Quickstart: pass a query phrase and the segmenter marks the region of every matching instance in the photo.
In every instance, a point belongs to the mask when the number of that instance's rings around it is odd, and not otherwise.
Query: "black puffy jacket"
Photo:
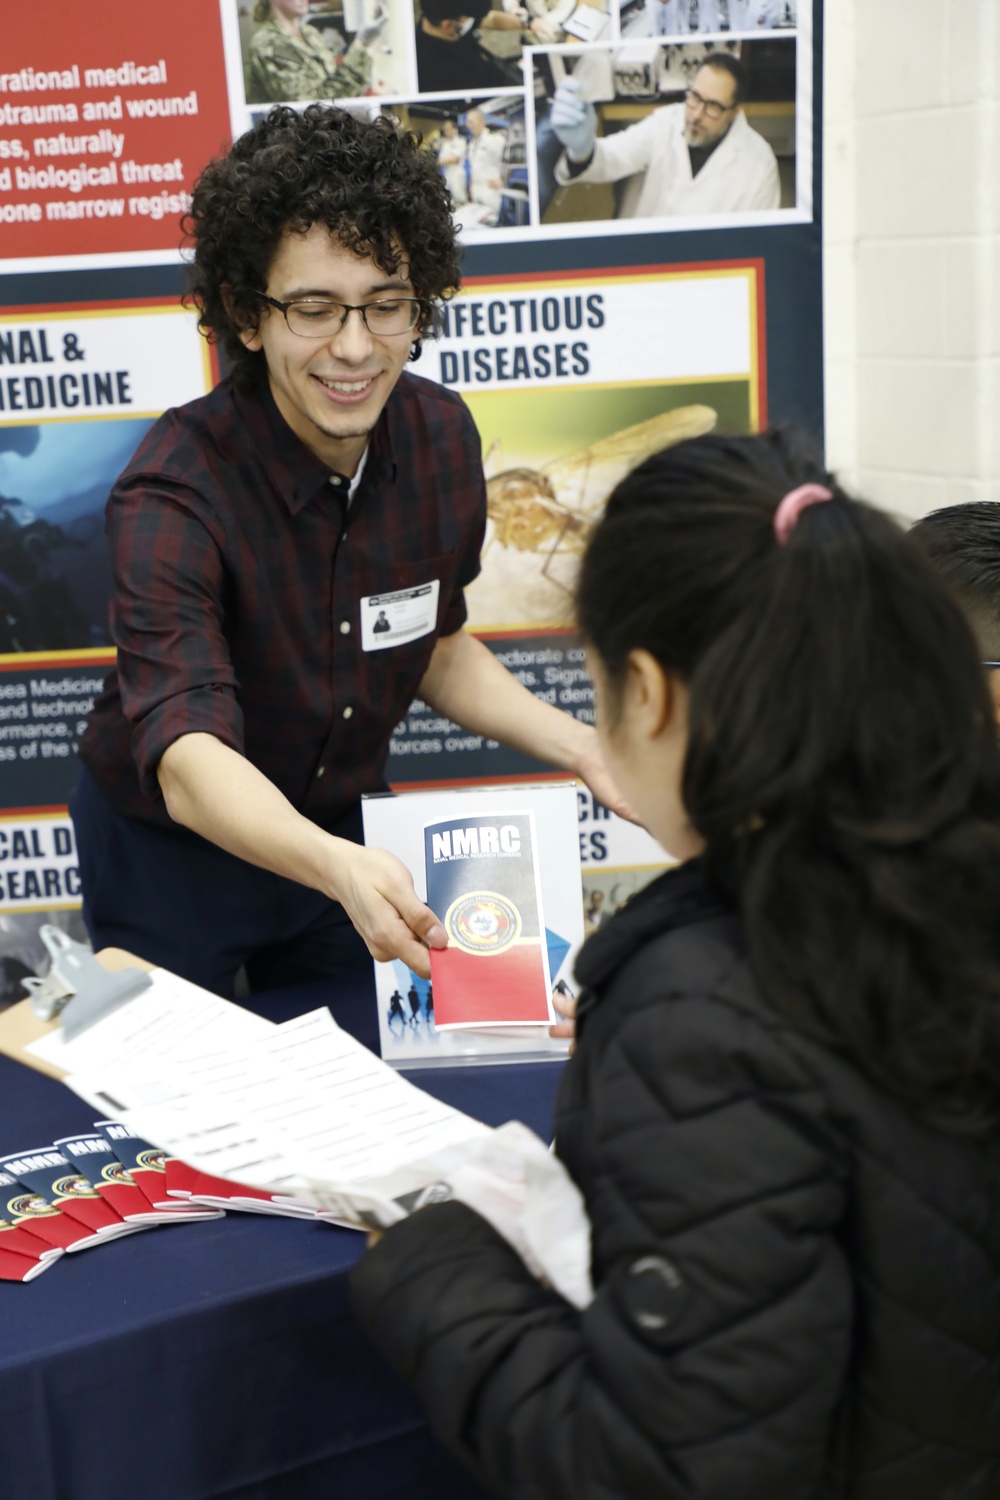
[[[1000,1500],[1000,1152],[936,1133],[913,1119],[850,1064],[787,1025],[762,997],[752,977],[736,917],[710,894],[693,865],[668,873],[634,900],[586,944],[576,970],[584,986],[576,1055],[566,1069],[558,1104],[557,1149],[585,1195],[593,1230],[594,1302],[581,1314],[535,1280],[488,1225],[460,1203],[429,1207],[389,1232],[353,1273],[354,1304],[376,1342],[424,1402],[436,1432],[502,1494],[521,1500],[841,1500]]]

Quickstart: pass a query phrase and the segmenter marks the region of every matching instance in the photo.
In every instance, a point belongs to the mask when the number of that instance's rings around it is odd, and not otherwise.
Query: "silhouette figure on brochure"
[[[397,1021],[401,1031],[405,1031],[406,1021],[402,1003],[402,997],[397,987],[390,998],[388,1016],[389,1031],[394,1031]]]

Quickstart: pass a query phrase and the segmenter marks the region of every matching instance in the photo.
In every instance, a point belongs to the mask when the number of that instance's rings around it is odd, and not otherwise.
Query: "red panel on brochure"
[[[32,1279],[48,1267],[50,1261],[41,1257],[33,1258],[11,1252],[0,1247],[0,1279],[8,1281],[24,1282]]]
[[[48,1247],[68,1250],[99,1242],[101,1237],[65,1213],[49,1200],[22,1185],[5,1172],[0,1172],[0,1194],[2,1198],[2,1212],[20,1228],[26,1229]]]
[[[84,1170],[103,1200],[124,1220],[150,1223],[156,1220],[156,1212],[145,1195],[124,1166],[103,1134],[96,1132],[84,1132],[73,1136],[61,1138],[54,1143],[55,1147]]]
[[[523,942],[489,958],[469,953],[456,946],[430,952],[435,1011],[436,1026],[509,1025],[550,1021],[549,998],[540,943]]]
[[[194,1198],[233,1199],[252,1199],[273,1202],[274,1196],[270,1193],[241,1184],[229,1179],[223,1179],[204,1173],[198,1173],[195,1187],[191,1189]]]
[[[25,1220],[0,1219],[0,1250],[34,1259],[43,1258],[56,1258],[60,1252],[48,1242],[34,1233],[26,1226],[31,1221]]]

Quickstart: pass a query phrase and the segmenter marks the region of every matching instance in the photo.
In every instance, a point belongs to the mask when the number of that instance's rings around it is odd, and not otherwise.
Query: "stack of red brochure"
[[[101,1119],[89,1130],[0,1158],[0,1280],[28,1282],[38,1276],[66,1251],[77,1252],[158,1225],[223,1218],[227,1209],[339,1223],[343,1222],[287,1195],[271,1193],[198,1171],[139,1137],[126,1123]]]
[[[112,1121],[99,1121],[92,1130],[0,1157],[0,1214],[0,1279],[26,1282],[38,1276],[66,1251],[74,1252],[161,1224],[222,1217],[222,1209],[192,1204],[189,1199],[170,1196],[170,1162],[162,1152],[136,1136],[128,1126]]]

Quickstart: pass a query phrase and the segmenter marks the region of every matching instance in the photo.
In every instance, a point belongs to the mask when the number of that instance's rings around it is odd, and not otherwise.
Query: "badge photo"
[[[385,649],[406,644],[432,632],[436,626],[440,588],[440,581],[435,579],[425,583],[387,593],[362,597],[360,602],[362,647],[365,652]]]

